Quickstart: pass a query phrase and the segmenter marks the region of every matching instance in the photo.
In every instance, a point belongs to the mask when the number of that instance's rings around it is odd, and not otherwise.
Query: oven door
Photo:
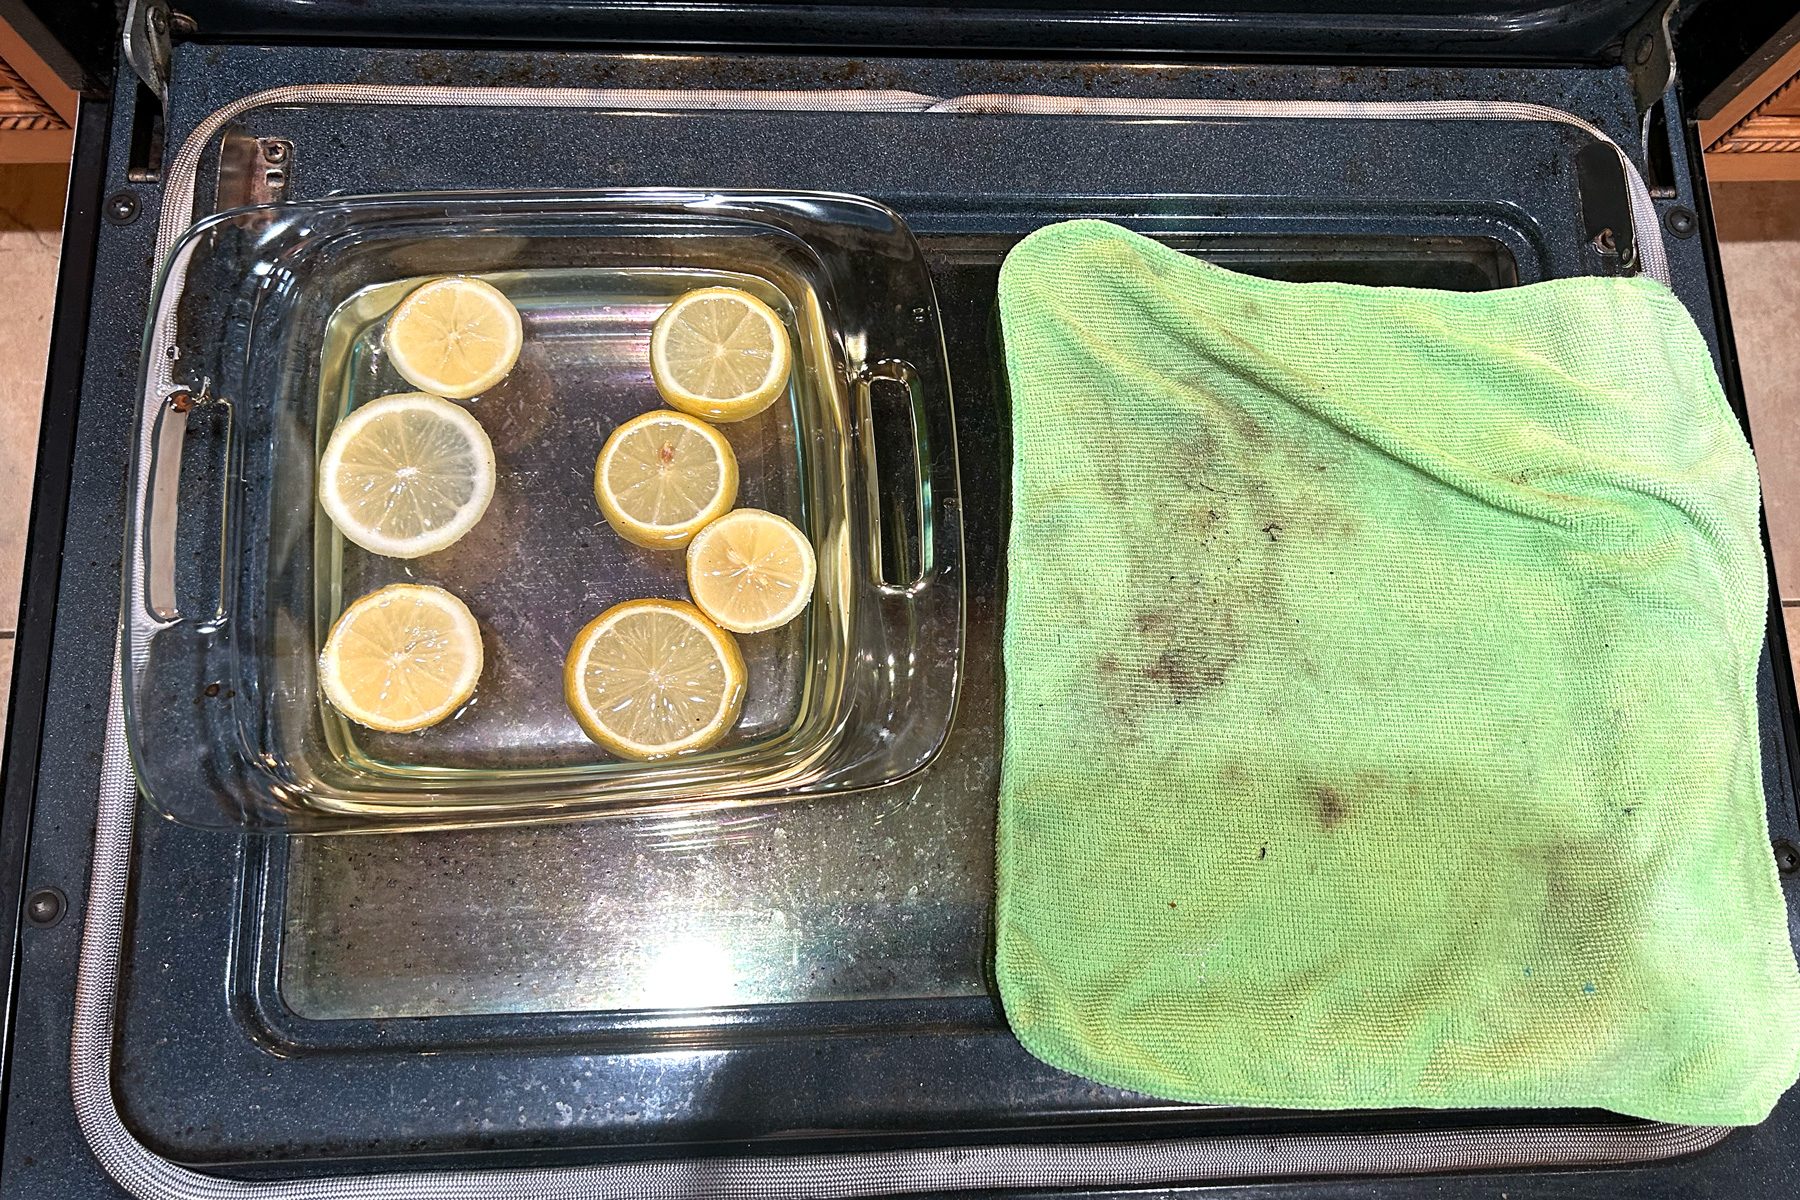
[[[1703,211],[1685,145],[1665,135],[1648,155],[1632,73],[1620,66],[1237,66],[915,56],[735,55],[186,42],[175,46],[166,110],[122,72],[109,127],[84,126],[76,181],[107,197],[88,263],[72,238],[69,267],[92,285],[78,382],[48,419],[32,592],[44,653],[20,674],[43,689],[9,748],[8,821],[24,791],[25,891],[66,897],[63,912],[21,931],[0,1196],[232,1195],[233,1181],[279,1181],[270,1195],[338,1195],[333,1179],[362,1176],[360,1195],[838,1195],[1175,1187],[1275,1179],[1358,1179],[1369,1194],[1564,1194],[1573,1168],[1605,1167],[1618,1194],[1722,1185],[1787,1194],[1800,1100],[1743,1133],[1645,1123],[1594,1111],[1282,1113],[1162,1103],[1077,1080],[1030,1059],[1005,1030],[988,963],[1009,431],[993,299],[1000,258],[1028,230],[1070,216],[1109,218],[1245,272],[1475,291],[1579,274],[1665,273],[1729,369],[1706,238],[1664,236],[1671,213]],[[967,598],[961,703],[945,750],[925,772],[892,787],[729,814],[479,831],[346,837],[267,837],[188,829],[139,812],[110,717],[126,469],[143,321],[158,253],[191,218],[250,200],[448,189],[580,190],[656,186],[837,191],[869,196],[901,212],[925,248],[946,332],[962,483]],[[1778,639],[1764,659],[1760,684],[1772,829],[1792,838],[1792,685]],[[246,176],[233,157],[274,144],[283,169]],[[1672,89],[1662,99],[1667,128],[1682,129]],[[143,135],[160,112],[164,153]],[[247,21],[271,5],[223,5]],[[1467,1171],[1534,1170],[1496,1181]]]

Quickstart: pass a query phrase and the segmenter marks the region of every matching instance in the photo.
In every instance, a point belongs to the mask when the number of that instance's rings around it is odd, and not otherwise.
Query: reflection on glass
[[[728,1005],[737,1000],[736,973],[730,954],[720,946],[699,939],[685,939],[663,947],[650,959],[638,992],[645,1008],[690,1008]]]

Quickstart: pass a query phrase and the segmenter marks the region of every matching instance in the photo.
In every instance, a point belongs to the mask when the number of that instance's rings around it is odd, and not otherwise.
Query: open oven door
[[[809,1196],[1261,1192],[1271,1181],[1326,1196],[1790,1195],[1800,1183],[1800,1097],[1789,1096],[1764,1125],[1740,1131],[1649,1123],[1595,1111],[1281,1112],[1163,1103],[1063,1075],[1028,1056],[1006,1031],[988,961],[1009,434],[993,301],[1001,257],[1026,232],[1069,216],[1105,217],[1239,270],[1273,277],[1482,291],[1574,275],[1645,275],[1667,281],[1705,335],[1742,417],[1691,108],[1753,21],[1737,5],[1622,1],[1541,5],[1250,3],[1186,6],[664,5],[590,1],[299,6],[275,0],[128,4],[122,31],[102,6],[13,5],[85,94],[77,136],[0,811],[0,911],[12,914],[0,1197]],[[169,823],[141,805],[119,728],[116,635],[144,324],[163,258],[192,221],[245,204],[467,190],[560,194],[661,187],[854,193],[898,211],[921,243],[942,319],[955,411],[965,598],[959,703],[944,751],[924,770],[886,788],[685,817],[343,838],[252,834]],[[1798,841],[1794,685],[1778,619],[1758,678],[1769,823],[1778,841]],[[1800,881],[1789,862],[1781,879],[1800,931]]]

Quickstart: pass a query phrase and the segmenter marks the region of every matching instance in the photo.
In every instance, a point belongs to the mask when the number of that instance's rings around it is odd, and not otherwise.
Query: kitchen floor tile
[[[1775,584],[1784,598],[1800,598],[1800,336],[1800,187],[1800,183],[1729,183],[1713,188],[1712,198],[1737,353],[1762,482],[1776,570]]]
[[[1788,645],[1790,661],[1796,680],[1800,680],[1800,607],[1783,606],[1782,610]]]
[[[5,285],[4,303],[0,307],[0,418],[5,424],[5,436],[0,438],[0,477],[6,492],[0,496],[0,630],[13,630],[18,616],[20,579],[29,514],[30,486],[34,471],[46,356],[58,258],[67,167],[59,165],[0,165],[0,279]],[[11,642],[5,650],[10,674]]]

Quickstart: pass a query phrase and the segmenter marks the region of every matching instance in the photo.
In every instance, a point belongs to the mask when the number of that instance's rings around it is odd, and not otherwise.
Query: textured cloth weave
[[[1754,683],[1768,606],[1755,467],[1696,327],[1673,294],[1649,280],[1581,278],[1475,295],[1259,280],[1196,261],[1112,225],[1082,220],[1037,231],[1006,259],[999,293],[1013,408],[1014,468],[1005,634],[1005,737],[998,851],[997,970],[1008,1018],[1022,1043],[1045,1062],[1104,1083],[1180,1100],[1304,1107],[1594,1106],[1673,1122],[1756,1123],[1797,1076],[1800,988],[1765,819]]]

